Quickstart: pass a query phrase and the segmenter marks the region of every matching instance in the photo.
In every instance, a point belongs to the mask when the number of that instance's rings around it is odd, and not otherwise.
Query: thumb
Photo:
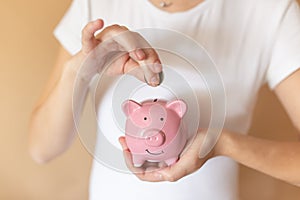
[[[100,41],[95,38],[95,32],[103,28],[104,24],[103,20],[102,19],[98,19],[90,22],[83,28],[82,33],[82,51],[85,53],[89,53],[99,42]]]

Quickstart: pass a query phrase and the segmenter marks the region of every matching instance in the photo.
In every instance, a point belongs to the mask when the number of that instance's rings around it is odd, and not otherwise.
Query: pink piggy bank
[[[125,134],[126,142],[132,154],[134,166],[138,167],[142,166],[145,161],[156,162],[164,161],[168,166],[174,164],[178,159],[179,155],[182,151],[187,141],[187,131],[182,119],[187,110],[187,106],[185,102],[181,100],[174,100],[169,102],[155,99],[156,100],[146,101],[139,103],[129,99],[122,104],[122,109],[127,117],[125,129]]]

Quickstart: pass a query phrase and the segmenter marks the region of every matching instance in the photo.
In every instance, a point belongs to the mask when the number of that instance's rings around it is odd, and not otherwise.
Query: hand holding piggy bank
[[[187,106],[185,102],[181,100],[174,100],[169,102],[155,99],[153,100],[145,101],[140,104],[132,100],[125,101],[122,105],[122,109],[127,117],[125,129],[125,136],[127,145],[132,154],[133,162],[135,167],[141,167],[145,161],[156,162],[164,161],[168,166],[174,164],[178,159],[179,155],[182,151],[187,141],[187,131],[182,119],[187,110]]]

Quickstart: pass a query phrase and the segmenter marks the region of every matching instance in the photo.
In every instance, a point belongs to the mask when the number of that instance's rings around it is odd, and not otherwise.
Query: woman
[[[130,0],[124,1],[112,0],[92,1],[75,0],[54,33],[63,46],[45,92],[40,99],[32,115],[30,134],[30,148],[32,156],[37,162],[44,163],[63,153],[71,143],[75,134],[72,109],[72,95],[73,83],[81,64],[91,51],[102,42],[127,31],[127,27],[131,30],[147,27],[172,30],[185,34],[204,46],[214,60],[223,80],[227,98],[225,126],[217,143],[206,157],[199,158],[198,154],[203,140],[204,132],[199,131],[189,148],[174,165],[157,171],[144,171],[140,168],[133,167],[130,156],[124,137],[120,138],[128,168],[134,172],[138,179],[128,174],[119,173],[102,165],[95,161],[91,172],[90,199],[108,198],[113,199],[130,199],[208,199],[237,199],[237,162],[295,185],[300,185],[300,156],[300,142],[285,142],[264,140],[245,135],[251,122],[251,116],[258,90],[264,83],[268,83],[286,110],[296,128],[300,130],[300,27],[300,8],[295,0],[246,0],[242,1],[224,0],[175,0],[166,2],[157,0],[143,1]],[[133,49],[110,66],[114,74],[126,73],[135,69],[143,69],[134,74],[140,80],[144,79],[152,86],[158,85],[160,80],[158,74],[162,71],[160,58],[154,49],[139,49],[139,43],[128,42],[128,36],[116,41],[118,47],[102,52],[103,59],[112,51]],[[80,90],[82,94],[86,93],[90,81],[97,69],[82,73]],[[79,114],[86,95],[82,95],[78,98],[75,112]],[[103,28],[103,21],[97,18],[104,19],[107,27],[95,37],[95,32]],[[130,31],[130,37],[136,37],[144,44],[148,44],[135,33]]]

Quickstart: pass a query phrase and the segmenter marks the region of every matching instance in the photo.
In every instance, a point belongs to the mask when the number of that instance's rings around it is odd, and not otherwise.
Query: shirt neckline
[[[173,13],[165,11],[158,8],[154,5],[148,0],[144,0],[140,1],[143,2],[147,7],[157,13],[154,13],[163,16],[168,16],[168,17],[180,15],[186,15],[191,13],[198,12],[204,8],[207,5],[208,1],[209,0],[205,0],[192,8],[189,9],[184,11],[172,12]]]

